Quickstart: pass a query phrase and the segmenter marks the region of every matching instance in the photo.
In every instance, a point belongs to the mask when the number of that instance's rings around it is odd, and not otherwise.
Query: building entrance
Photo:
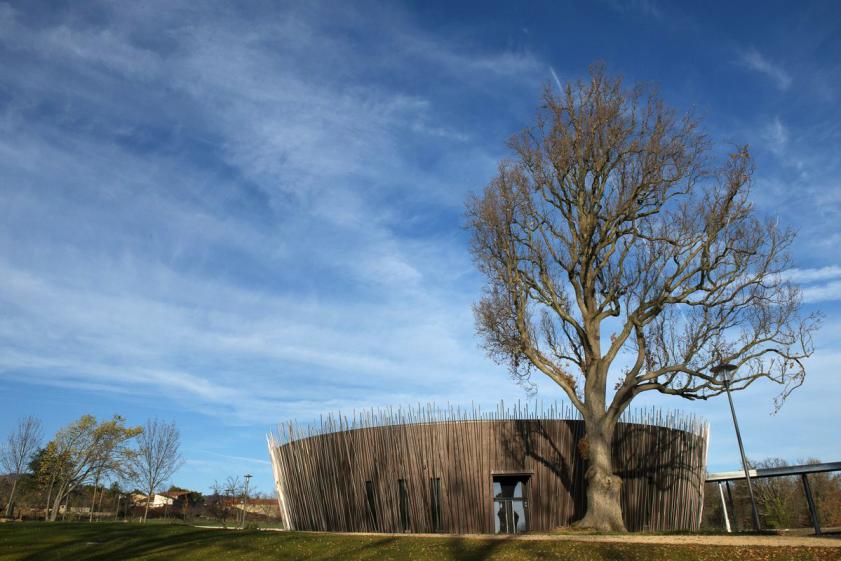
[[[524,475],[493,476],[494,511],[495,533],[501,533],[514,534],[526,532],[528,528],[528,486],[529,476]]]

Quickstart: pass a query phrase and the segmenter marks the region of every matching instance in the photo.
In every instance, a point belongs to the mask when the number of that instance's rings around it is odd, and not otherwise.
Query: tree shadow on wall
[[[623,480],[622,498],[625,523],[628,530],[643,530],[694,529],[697,525],[697,509],[701,508],[705,475],[703,467],[704,440],[701,436],[679,429],[633,423],[623,423],[618,426],[614,436],[613,451],[614,473]]]
[[[569,514],[567,523],[573,522],[583,517],[586,509],[586,498],[583,492],[585,483],[584,478],[586,467],[578,451],[583,432],[583,425],[578,421],[556,420],[512,420],[504,423],[502,447],[505,454],[523,464],[525,458],[529,458],[545,467],[558,478],[563,488],[569,494],[572,510]]]
[[[702,437],[682,430],[632,423],[622,423],[617,427],[613,444],[614,473],[622,479],[623,516],[629,531],[650,528],[652,516],[662,516],[663,504],[692,498],[689,493],[693,494],[700,505],[700,489],[704,479],[702,454],[704,445]],[[584,435],[584,422],[576,420],[512,420],[504,423],[501,440],[504,453],[519,464],[528,457],[545,467],[559,479],[564,489],[568,491],[573,507],[567,523],[572,523],[584,516],[586,509],[585,475],[587,464],[580,451],[580,443]],[[674,493],[681,493],[688,496],[679,498]],[[689,515],[684,511],[684,519],[690,520]]]
[[[670,489],[683,478],[696,486],[704,482],[706,476],[700,469],[698,454],[702,454],[704,445],[702,437],[682,430],[634,423],[624,423],[618,426],[614,438],[613,449],[614,473],[624,479],[645,478],[659,490],[664,491]]]

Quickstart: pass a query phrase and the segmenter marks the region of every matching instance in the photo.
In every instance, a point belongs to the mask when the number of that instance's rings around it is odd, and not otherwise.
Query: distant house
[[[190,491],[169,491],[154,494],[152,500],[149,504],[149,508],[152,509],[167,507],[178,507],[184,503],[189,501]],[[145,506],[148,499],[147,495],[140,493],[132,493],[132,499],[133,503],[138,506]]]
[[[277,499],[264,499],[254,498],[252,499],[248,499],[247,504],[242,504],[242,501],[238,499],[233,502],[232,500],[232,506],[239,510],[244,510],[250,514],[257,514],[269,517],[278,517],[280,514],[279,505]]]

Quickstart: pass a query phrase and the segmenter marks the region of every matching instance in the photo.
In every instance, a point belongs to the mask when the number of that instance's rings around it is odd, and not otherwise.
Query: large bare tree
[[[133,472],[137,481],[147,493],[147,498],[143,519],[145,523],[155,491],[182,466],[182,458],[180,454],[180,434],[174,422],[166,423],[155,418],[147,421],[142,433],[138,437],[137,448],[133,456]]]
[[[553,380],[581,413],[585,426],[587,510],[578,526],[612,531],[625,530],[619,500],[621,483],[611,464],[611,445],[618,418],[636,396],[649,391],[703,400],[724,392],[724,380],[712,370],[724,362],[738,367],[729,386],[737,391],[764,377],[782,385],[780,400],[804,381],[803,359],[813,352],[811,335],[820,318],[799,316],[800,292],[785,277],[793,233],[757,216],[747,198],[753,166],[747,146],[725,154],[715,149],[691,114],[681,115],[664,104],[655,91],[639,86],[629,89],[596,65],[587,80],[567,84],[558,94],[547,88],[535,125],[514,136],[509,143],[516,157],[500,163],[498,173],[482,194],[468,200],[468,217],[473,235],[472,254],[487,279],[485,294],[475,307],[477,328],[491,357],[509,366],[513,375],[526,383],[535,370]]]
[[[0,466],[12,479],[12,486],[5,511],[5,518],[12,518],[15,497],[19,478],[27,464],[40,446],[43,436],[41,421],[35,417],[28,416],[18,420],[17,426],[13,432],[8,435],[6,441],[0,445]]]

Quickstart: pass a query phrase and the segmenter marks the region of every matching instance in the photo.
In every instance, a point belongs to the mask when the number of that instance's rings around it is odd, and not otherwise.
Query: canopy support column
[[[816,536],[822,535],[821,529],[816,508],[807,475],[806,473],[801,474],[803,487],[807,502],[812,523],[814,527]]]
[[[718,484],[721,502],[724,516],[726,530],[729,534],[732,532],[725,498],[724,493],[724,482],[719,482]]]

